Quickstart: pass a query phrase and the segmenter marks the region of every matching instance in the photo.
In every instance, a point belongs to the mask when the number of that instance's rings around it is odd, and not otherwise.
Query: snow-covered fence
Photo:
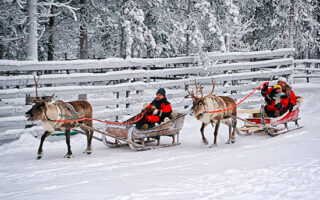
[[[295,78],[306,78],[306,81],[309,82],[310,80],[310,78],[320,78],[320,60],[316,59],[303,59],[299,60],[294,60],[294,70],[295,72],[293,76]]]
[[[248,52],[218,53],[211,53],[204,55],[175,58],[137,59],[117,59],[93,60],[36,62],[28,61],[0,61],[0,131],[16,128],[24,128],[28,123],[22,114],[31,107],[25,105],[25,94],[35,94],[33,74],[41,73],[40,84],[38,91],[40,96],[47,96],[55,93],[57,99],[68,101],[77,100],[79,95],[86,94],[88,99],[94,107],[94,118],[113,120],[118,117],[122,118],[126,115],[132,115],[140,111],[143,102],[149,102],[154,98],[156,90],[161,87],[167,88],[168,97],[174,108],[182,110],[191,104],[191,100],[186,98],[185,85],[193,84],[195,78],[205,85],[204,92],[210,92],[211,77],[214,77],[217,84],[216,93],[228,95],[240,100],[260,83],[255,81],[271,80],[277,76],[288,76],[292,74],[293,55],[294,49],[281,49],[272,51]],[[255,98],[251,98],[245,104],[256,103],[261,103],[262,99],[257,93]],[[204,63],[198,64],[199,57]]]

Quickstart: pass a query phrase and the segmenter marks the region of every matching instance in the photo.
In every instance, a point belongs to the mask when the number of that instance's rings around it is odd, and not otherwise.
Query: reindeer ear
[[[51,96],[46,98],[46,99],[43,100],[44,102],[49,103],[54,96],[55,94],[54,92],[52,96],[51,94]]]

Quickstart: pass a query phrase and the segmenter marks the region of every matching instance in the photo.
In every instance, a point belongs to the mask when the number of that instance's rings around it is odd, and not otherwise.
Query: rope
[[[208,111],[204,112],[207,113],[217,113],[226,111],[230,110],[234,108],[243,102],[248,98],[257,90],[262,87],[264,83],[261,84],[256,88],[248,95],[246,97],[236,104],[228,108],[220,110]],[[265,83],[267,83],[266,81]]]
[[[130,122],[119,123],[121,122],[114,122],[105,120],[101,120],[93,118],[81,118],[73,120],[53,120],[51,121],[58,122],[67,122],[65,123],[77,122],[87,120],[96,121],[109,124],[116,125],[126,125],[135,123],[139,121],[143,118],[145,112],[144,112],[140,114],[142,115],[135,120]]]

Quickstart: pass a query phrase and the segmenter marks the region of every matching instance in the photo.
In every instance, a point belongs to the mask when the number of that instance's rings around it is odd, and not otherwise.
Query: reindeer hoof
[[[231,141],[232,144],[236,142],[235,141],[233,138]]]
[[[230,144],[232,142],[228,141],[227,140],[226,144]]]
[[[66,158],[73,158],[73,155],[71,154],[67,154],[63,157]]]
[[[38,160],[42,158],[42,153],[38,153],[37,158]]]
[[[210,148],[217,147],[217,144],[213,144],[208,147]]]
[[[206,146],[208,143],[207,139],[203,139],[203,142]]]
[[[91,149],[87,149],[82,153],[91,154],[92,152],[92,150]]]

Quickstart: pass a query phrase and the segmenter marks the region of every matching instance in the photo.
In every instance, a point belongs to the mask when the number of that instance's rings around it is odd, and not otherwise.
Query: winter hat
[[[160,94],[164,96],[165,97],[166,97],[166,93],[164,88],[161,88],[157,90],[156,94]]]
[[[277,80],[280,81],[287,83],[285,84],[288,85],[289,85],[288,81],[285,77],[281,77]]]

